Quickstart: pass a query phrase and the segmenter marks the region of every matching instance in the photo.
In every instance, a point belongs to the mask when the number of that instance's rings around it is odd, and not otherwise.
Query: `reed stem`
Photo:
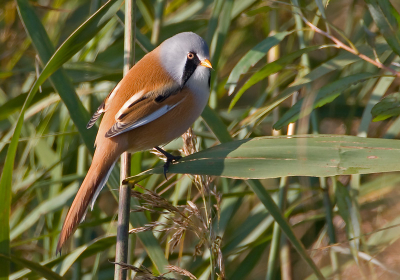
[[[124,152],[121,157],[121,165],[120,174],[121,182],[119,196],[118,223],[117,234],[116,254],[115,261],[117,263],[128,263],[129,234],[129,217],[130,211],[131,189],[129,184],[122,184],[124,179],[130,176],[130,171],[131,167],[130,160],[131,156],[129,152]],[[125,26],[124,49],[124,67],[123,71],[125,76],[134,64],[135,46],[134,42],[135,32],[135,23],[134,12],[135,0],[125,0]],[[116,265],[115,270],[114,279],[121,280],[127,280],[127,270],[122,268],[120,265]]]

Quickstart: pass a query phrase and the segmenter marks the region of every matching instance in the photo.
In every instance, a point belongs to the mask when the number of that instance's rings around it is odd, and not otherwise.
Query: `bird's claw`
[[[183,157],[179,156],[174,156],[170,154],[168,154],[167,156],[166,154],[167,160],[164,165],[163,167],[164,169],[164,176],[166,180],[168,180],[167,176],[168,170],[169,172],[169,167],[171,163],[176,162]]]
[[[165,179],[168,180],[166,174],[168,173],[169,167],[171,163],[176,162],[183,157],[179,156],[175,156],[167,152],[160,148],[161,147],[156,146],[154,148],[165,156],[167,160],[166,161],[163,167],[164,169],[163,171]]]

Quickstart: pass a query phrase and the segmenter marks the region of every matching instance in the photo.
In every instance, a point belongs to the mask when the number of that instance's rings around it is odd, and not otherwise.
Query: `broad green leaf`
[[[244,55],[241,59],[236,65],[231,72],[225,86],[228,90],[230,95],[234,91],[241,75],[245,73],[260,60],[261,60],[272,47],[280,43],[287,35],[291,34],[291,32],[280,32],[267,38],[258,44],[252,49]]]
[[[35,262],[21,258],[13,256],[8,256],[1,254],[0,255],[0,259],[2,259],[1,263],[2,262],[6,262],[10,261],[20,266],[25,267],[33,271],[46,279],[51,280],[60,280],[65,279],[55,272],[54,272],[50,269]],[[8,280],[8,275],[7,278]]]
[[[391,117],[400,115],[400,92],[396,92],[390,94],[386,96],[372,108],[371,113],[374,117],[373,121],[379,121],[384,120]]]
[[[389,45],[396,54],[400,56],[400,33],[399,22],[397,21],[400,17],[399,13],[396,10],[391,4],[389,0],[365,0],[372,17],[377,25],[381,33]]]
[[[400,154],[400,141],[394,140],[365,138],[350,136],[322,135],[303,135],[305,136],[281,137],[260,137],[225,143],[199,152],[186,157],[171,165],[169,171],[173,173],[205,175],[226,177],[240,179],[256,179],[273,178],[287,176],[311,176],[322,177],[338,175],[360,174],[399,171],[398,158]],[[150,174],[163,174],[163,167],[156,167],[129,178],[128,181],[132,181],[136,178]]]
[[[298,120],[300,113],[307,115],[315,108],[317,108],[331,102],[338,97],[341,93],[352,85],[362,82],[369,79],[378,77],[378,75],[367,73],[361,73],[348,76],[344,77],[329,84],[321,88],[316,95],[315,99],[312,105],[305,108],[303,108],[303,104],[307,97],[305,97],[300,100],[285,113],[274,125],[274,129],[278,130],[292,122]]]

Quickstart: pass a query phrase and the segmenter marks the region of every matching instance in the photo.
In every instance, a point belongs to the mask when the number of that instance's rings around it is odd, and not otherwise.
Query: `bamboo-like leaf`
[[[320,10],[321,16],[325,19],[326,19],[325,10],[324,3],[323,5],[322,0],[317,0],[315,1],[318,7],[319,12]]]
[[[247,90],[252,86],[271,75],[281,70],[288,64],[302,55],[309,52],[326,47],[328,46],[314,46],[305,48],[284,56],[277,60],[268,64],[251,76],[240,89],[235,95],[230,104],[228,109],[232,109],[237,102],[246,90]]]
[[[171,173],[193,174],[225,177],[241,179],[256,179],[273,178],[287,176],[312,176],[321,177],[338,175],[361,174],[384,172],[400,171],[398,160],[400,153],[400,141],[394,140],[365,138],[350,136],[322,135],[304,135],[306,136],[280,137],[261,137],[225,143],[199,152],[186,157],[171,165],[169,169]],[[151,174],[163,174],[163,167],[157,167],[127,179],[132,182],[136,177]]]
[[[365,0],[370,12],[380,31],[389,45],[396,54],[400,56],[400,32],[398,19],[400,18],[399,14],[396,10],[391,4],[389,0]]]
[[[385,76],[379,79],[376,84],[372,90],[368,103],[364,110],[363,115],[361,119],[360,125],[358,129],[358,136],[366,136],[368,132],[368,129],[372,119],[372,109],[376,106],[380,99],[384,96],[388,89],[395,80],[395,77],[391,77]],[[369,80],[374,82],[376,82],[373,80]]]
[[[292,122],[295,122],[299,117],[301,111],[304,114],[309,114],[315,108],[317,108],[331,102],[338,97],[341,93],[343,91],[352,85],[374,78],[379,76],[368,73],[360,73],[353,75],[344,77],[333,82],[321,88],[316,95],[313,105],[303,109],[303,102],[307,97],[301,99],[284,114],[274,125],[274,129],[278,130]]]
[[[66,41],[49,61],[42,73],[35,83],[28,95],[21,110],[7,154],[7,159],[0,183],[0,187],[5,194],[11,193],[11,184],[12,180],[13,164],[24,118],[24,113],[33,99],[40,85],[65,62],[92,38],[107,22],[117,10],[120,6],[113,6],[111,1],[106,4]],[[42,60],[46,62],[53,53],[53,48],[42,25],[28,2],[23,0],[17,1],[20,16]],[[68,96],[67,93],[74,91],[64,77],[62,72],[58,71],[52,78],[55,85],[60,87],[58,91],[71,112],[71,116],[74,120],[84,139],[88,147],[93,151],[92,144],[96,132],[87,132],[84,124],[87,117],[82,117],[88,115],[76,95]],[[1,222],[2,227],[0,241],[6,255],[9,249],[8,217],[3,222],[3,216]],[[8,278],[8,262],[1,262],[0,271]],[[1,212],[8,215],[10,206],[6,198],[6,202],[2,204],[3,208]],[[60,93],[66,93],[64,96]]]
[[[319,66],[312,70],[312,71],[302,78],[297,80],[292,84],[271,100],[265,106],[258,109],[251,115],[245,119],[240,124],[245,125],[262,120],[266,115],[288,98],[295,92],[299,90],[303,87],[320,78],[323,76],[336,70],[342,69],[344,67],[352,64],[360,60],[356,55],[346,52],[342,52],[335,57],[323,63]],[[366,46],[358,47],[359,51],[372,58],[374,57],[372,50]],[[384,44],[377,44],[376,51],[379,56],[381,54],[385,51],[389,50],[388,46]]]
[[[43,26],[33,10],[26,0],[17,0],[18,11],[26,29],[41,59],[46,65],[30,91],[21,112],[20,119],[30,104],[41,84],[51,75],[55,72],[78,51],[90,41],[105,25],[114,15],[118,10],[121,4],[122,0],[110,0],[74,32],[58,49],[55,53],[52,45]],[[96,134],[94,130],[87,130],[85,125],[89,116],[79,99],[74,92],[74,90],[62,72],[59,71],[52,76],[52,81],[57,90],[70,112],[71,117],[82,136],[88,148],[93,152],[93,142]]]
[[[280,43],[285,37],[292,32],[281,32],[267,38],[258,44],[241,58],[241,59],[236,65],[230,74],[227,82],[225,86],[229,91],[229,94],[233,93],[236,87],[238,81],[241,75],[245,73],[261,59],[265,56],[268,51],[274,46]]]
[[[386,96],[372,108],[371,113],[374,117],[373,121],[379,121],[384,120],[391,117],[400,115],[400,92],[396,92],[390,94]]]

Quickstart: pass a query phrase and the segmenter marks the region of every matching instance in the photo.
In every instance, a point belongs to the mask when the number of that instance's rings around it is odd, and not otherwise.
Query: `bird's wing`
[[[112,99],[114,95],[115,95],[119,88],[121,83],[118,83],[114,88],[108,95],[98,108],[89,121],[86,127],[88,129],[92,127],[97,120],[106,110],[108,106],[110,99]]]
[[[107,132],[105,137],[109,138],[144,125],[153,121],[162,116],[180,104],[184,101],[187,93],[175,84],[171,84],[161,89],[155,90],[148,92],[142,92],[133,96],[127,101],[123,105],[115,116],[115,122]]]

